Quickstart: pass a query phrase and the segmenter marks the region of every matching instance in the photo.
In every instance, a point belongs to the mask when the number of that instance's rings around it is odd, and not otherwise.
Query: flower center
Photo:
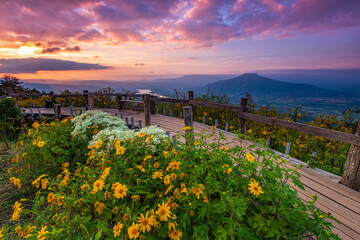
[[[123,193],[123,189],[120,189],[119,192],[121,195]]]
[[[165,210],[161,210],[160,213],[160,215],[165,215],[166,213],[166,211]]]
[[[256,186],[253,187],[254,191],[258,191],[258,187]]]
[[[148,220],[146,219],[144,219],[142,223],[144,226],[148,225]]]
[[[138,231],[135,227],[132,231],[132,234],[135,235],[139,232]]]

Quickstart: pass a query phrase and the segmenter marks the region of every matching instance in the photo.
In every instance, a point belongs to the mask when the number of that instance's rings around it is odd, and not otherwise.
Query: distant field
[[[302,106],[304,111],[310,113],[310,116],[314,116],[318,114],[325,114],[327,115],[332,114],[341,116],[341,111],[344,111],[355,106],[360,107],[360,98],[356,97],[342,97],[338,98],[326,97],[286,97],[264,96],[254,96],[254,103],[258,106],[262,106],[269,105],[277,108],[281,111],[286,111],[286,107],[297,107]],[[240,98],[231,101],[235,103],[240,102]]]

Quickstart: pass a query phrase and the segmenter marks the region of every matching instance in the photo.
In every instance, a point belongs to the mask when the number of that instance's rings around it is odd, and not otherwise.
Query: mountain
[[[245,73],[243,75],[226,80],[218,81],[208,85],[201,89],[205,90],[209,89],[210,91],[219,92],[230,96],[233,95],[242,95],[246,92],[250,93],[254,95],[263,95],[302,96],[314,97],[327,96],[331,95],[334,96],[338,94],[337,92],[330,90],[320,88],[310,84],[293,83],[276,80],[268,78],[261,76],[256,73]]]

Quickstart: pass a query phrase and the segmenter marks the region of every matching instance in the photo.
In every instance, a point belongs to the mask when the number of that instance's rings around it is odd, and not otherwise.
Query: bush
[[[14,99],[10,98],[6,98],[4,99],[0,99],[0,122],[1,136],[7,147],[8,148],[10,147],[9,146],[7,142],[7,137],[9,134],[10,136],[9,131],[13,131],[14,132],[16,121],[20,120],[22,114],[20,110],[16,105],[16,103]]]
[[[39,190],[33,199],[21,199],[15,203],[12,223],[4,227],[0,233],[4,239],[16,239],[25,237],[29,239],[49,238],[56,239],[170,239],[294,239],[314,236],[320,239],[338,238],[331,232],[331,224],[325,219],[333,218],[314,207],[316,196],[309,202],[303,202],[297,198],[295,186],[302,187],[297,170],[288,168],[287,161],[280,160],[272,151],[251,146],[247,149],[236,147],[229,149],[213,143],[205,144],[205,140],[216,138],[213,131],[209,134],[201,133],[192,147],[181,143],[180,138],[189,138],[188,134],[184,136],[178,136],[178,146],[173,146],[170,140],[158,138],[158,143],[153,143],[158,128],[139,132],[126,139],[122,138],[111,140],[101,138],[94,144],[89,144],[86,162],[80,161],[76,152],[83,151],[82,145],[68,150],[68,154],[60,160],[47,149],[49,142],[75,141],[71,133],[76,123],[75,119],[34,126],[26,140],[19,143],[24,152],[21,156],[25,159],[41,163],[50,155],[55,163],[61,163],[54,171],[62,172],[55,176],[43,168],[31,181],[33,188]],[[18,169],[25,169],[29,162],[17,159]],[[23,184],[17,177],[9,179],[16,185]],[[59,134],[67,139],[59,140],[51,139]],[[157,145],[154,152],[152,145]],[[215,142],[222,144],[217,138]],[[98,139],[95,134],[92,139]]]

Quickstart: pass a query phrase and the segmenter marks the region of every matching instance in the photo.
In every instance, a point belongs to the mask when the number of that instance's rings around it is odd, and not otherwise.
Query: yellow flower
[[[57,202],[59,206],[62,206],[63,202],[61,201],[65,198],[63,196],[60,196],[57,198]]]
[[[116,146],[116,153],[114,154],[119,155],[123,155],[126,149],[123,147],[119,145],[120,146]]]
[[[139,237],[140,234],[139,229],[139,224],[135,224],[134,221],[131,226],[128,229],[128,234],[130,239],[132,238],[136,238],[135,239]]]
[[[155,220],[153,215],[150,215],[149,217],[149,212],[147,212],[145,216],[142,214],[140,214],[140,218],[139,216],[137,223],[138,222],[140,226],[140,231],[144,232],[146,231],[150,231],[152,226],[154,225],[154,220]]]
[[[86,188],[89,188],[89,185],[85,184],[80,187],[82,191]]]
[[[176,174],[172,173],[171,176],[171,180],[174,181],[176,180],[177,176]]]
[[[200,143],[199,139],[198,141],[197,139],[194,143],[195,146],[198,146]]]
[[[220,150],[224,150],[224,151],[228,150],[228,147],[224,146],[220,148]]]
[[[214,125],[210,128],[212,128],[212,130],[216,129],[216,126]]]
[[[254,160],[254,156],[252,154],[248,153],[246,154],[246,158],[251,164]]]
[[[265,131],[263,131],[263,134],[266,135],[268,133]]]
[[[248,188],[253,195],[258,196],[264,192],[261,189],[261,188],[255,180],[254,180],[250,182],[249,187],[250,188]]]
[[[171,212],[170,211],[170,207],[164,202],[163,201],[162,205],[158,204],[159,208],[156,212],[156,214],[160,217],[160,221],[167,221],[170,216]]]
[[[97,142],[94,146],[97,150],[102,144],[102,140],[101,140],[97,141]]]
[[[99,215],[101,215],[104,207],[104,204],[100,202],[96,202],[94,205],[94,206],[96,210],[97,212],[98,210]]]
[[[20,189],[21,187],[21,180],[17,178],[11,177],[9,180],[16,186]]]
[[[46,236],[45,236],[48,232],[49,231],[45,231],[47,227],[48,226],[42,226],[40,232],[38,232],[38,237],[36,237],[40,240],[42,240],[46,239]]]
[[[170,162],[170,163],[168,167],[170,169],[175,169],[179,170],[181,163],[182,162],[177,161],[174,161]]]
[[[93,192],[91,193],[95,194],[99,189],[101,191],[104,187],[104,181],[101,179],[99,179],[95,181],[93,185]]]
[[[181,236],[182,238],[182,233],[179,231],[174,230],[170,230],[169,233],[168,233],[171,240],[180,240]]]
[[[160,179],[164,178],[162,177],[163,175],[162,171],[155,171],[153,174],[152,178],[155,179],[159,178]]]
[[[108,175],[110,170],[111,170],[111,167],[107,167],[109,168],[105,168],[100,178],[104,180],[105,180]]]
[[[138,165],[137,167],[141,172],[145,172],[145,170],[142,165]]]
[[[149,155],[145,157],[144,160],[145,161],[149,159],[154,158],[150,155]]]
[[[108,199],[111,199],[111,193],[107,191],[104,193],[105,201]]]
[[[142,132],[141,131],[138,135],[140,138],[141,136],[141,138],[146,136],[146,133]]]
[[[208,197],[207,196],[203,196],[203,201],[204,203],[208,203]]]
[[[123,224],[119,222],[114,226],[113,231],[115,239],[118,235],[119,236],[120,233],[123,226]]]
[[[192,216],[194,216],[195,212],[192,210],[190,210],[189,214]]]
[[[126,193],[128,189],[127,189],[126,185],[118,184],[119,185],[115,187],[114,192],[114,196],[119,199],[124,197],[128,194]]]
[[[167,174],[164,178],[164,183],[167,185],[171,183],[170,176],[168,175]]]
[[[153,165],[155,169],[159,168],[159,163],[157,162],[153,164]]]
[[[225,173],[229,174],[233,171],[232,168],[229,168],[223,171],[223,173]]]
[[[32,143],[34,146],[37,145],[37,140],[34,140]]]
[[[55,201],[56,198],[55,197],[53,193],[49,193],[47,197],[47,202],[51,203]]]
[[[45,143],[44,141],[39,141],[37,144],[38,147],[43,147]]]
[[[200,197],[200,194],[204,194],[203,193],[200,187],[194,188],[193,186],[192,193],[194,193],[197,199],[201,198]]]
[[[41,181],[42,189],[46,189],[47,185],[49,181],[49,179],[42,179]]]
[[[191,127],[189,126],[187,126],[182,129],[185,131],[191,130]]]
[[[164,151],[163,154],[165,158],[168,157],[169,153],[168,151]]]
[[[252,132],[251,128],[250,130],[249,128],[248,133],[251,134]]]
[[[17,203],[16,201],[13,207],[14,208],[14,212],[11,219],[13,221],[18,220],[20,218],[20,214],[22,211],[21,202],[20,204],[17,200]]]
[[[138,202],[140,200],[140,196],[138,195],[133,195],[131,198],[136,202]]]

